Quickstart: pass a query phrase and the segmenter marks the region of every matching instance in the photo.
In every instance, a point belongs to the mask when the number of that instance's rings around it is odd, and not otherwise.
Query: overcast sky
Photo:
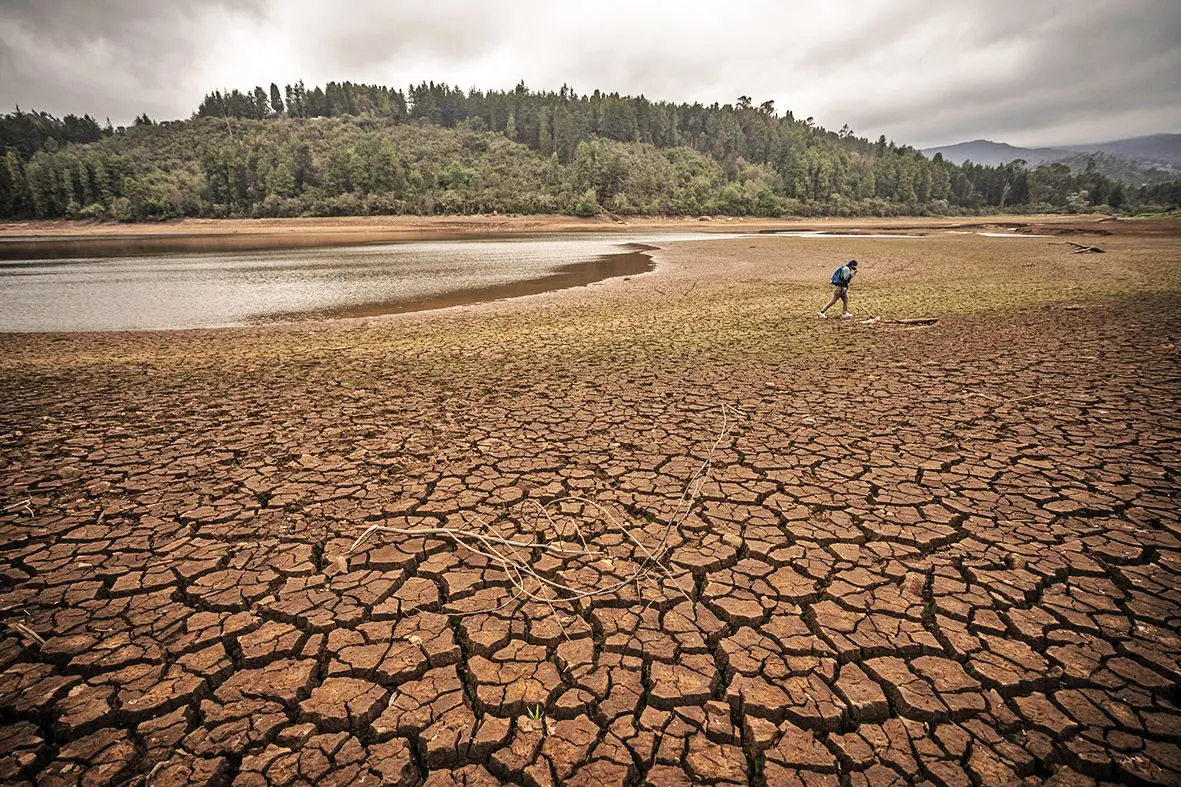
[[[36,108],[56,114],[85,113],[123,125],[144,111],[157,120],[188,117],[211,89],[352,80],[402,87],[425,79],[484,89],[509,89],[523,78],[532,89],[556,89],[566,82],[582,94],[598,89],[676,101],[729,102],[744,94],[836,130],[847,122],[859,136],[886,137],[920,147],[984,138],[1029,146],[1094,142],[1181,129],[1181,0],[734,0],[725,3],[663,0],[164,0],[0,0],[0,110]]]

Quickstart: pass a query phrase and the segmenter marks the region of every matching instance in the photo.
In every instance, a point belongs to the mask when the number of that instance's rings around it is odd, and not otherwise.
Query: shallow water
[[[558,289],[654,269],[642,246],[676,241],[735,238],[735,234],[669,233],[645,235],[554,235],[516,239],[421,241],[375,245],[246,252],[0,261],[0,332],[134,330],[224,327],[296,319],[384,314],[479,302]]]

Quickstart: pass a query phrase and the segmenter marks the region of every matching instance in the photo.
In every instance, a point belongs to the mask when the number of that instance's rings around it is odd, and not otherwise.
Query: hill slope
[[[1133,160],[1141,163],[1167,165],[1175,169],[1181,169],[1181,134],[1158,134],[1149,136],[1118,140],[1092,145],[1072,146],[1072,149],[1084,152],[1098,152]]]
[[[382,86],[331,83],[308,91],[301,84],[289,87],[287,102],[276,85],[268,102],[264,90],[210,94],[192,119],[156,124],[144,116],[131,129],[103,129],[96,142],[62,144],[53,122],[36,123],[48,136],[32,155],[8,146],[0,173],[0,217],[77,217],[129,221],[186,217],[256,217],[509,212],[520,213],[728,215],[921,215],[1028,209],[1046,211],[1170,204],[1176,191],[1127,191],[1092,166],[1074,174],[1066,167],[971,166],[930,160],[911,147],[833,132],[743,96],[735,105],[671,104],[634,96],[529,91],[523,84],[508,92],[470,92],[431,83],[410,87],[409,96]],[[28,116],[0,116],[0,132],[7,124],[28,125]]]
[[[1069,157],[1074,154],[1071,150],[1052,148],[1024,148],[982,139],[950,145],[923,149],[923,154],[932,158],[937,154],[941,154],[945,160],[957,164],[962,164],[967,161],[977,164],[992,166],[1007,164],[1020,159],[1032,166]]]
[[[987,164],[991,167],[1016,161],[1020,158],[1032,167],[1049,162],[1064,161],[1082,154],[1099,154],[1115,158],[1120,158],[1143,169],[1162,169],[1168,173],[1181,169],[1181,134],[1157,134],[1149,137],[1136,137],[1086,145],[1071,145],[1059,148],[1019,148],[1014,145],[982,139],[934,148],[924,148],[921,153],[929,157],[939,153],[948,161],[959,165],[968,160],[975,164]],[[1149,181],[1152,177],[1139,175],[1140,180]]]
[[[930,157],[941,154],[945,160],[958,164],[970,161],[975,164],[999,166],[1023,159],[1028,166],[1059,162],[1066,163],[1074,173],[1082,173],[1093,163],[1102,175],[1130,185],[1155,184],[1167,182],[1181,177],[1181,134],[1159,134],[1145,137],[1124,139],[1103,143],[1054,148],[1024,148],[982,139],[950,145],[923,149],[923,154]]]

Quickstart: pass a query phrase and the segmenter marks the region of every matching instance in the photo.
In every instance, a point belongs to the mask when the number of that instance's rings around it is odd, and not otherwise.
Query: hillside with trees
[[[893,142],[858,138],[847,126],[836,133],[742,96],[733,104],[675,104],[616,94],[530,91],[522,84],[511,91],[467,91],[428,82],[403,90],[344,82],[309,89],[299,84],[210,93],[189,120],[156,123],[144,114],[130,128],[101,128],[93,119],[20,112],[1,116],[0,218],[80,218],[136,221],[194,217],[265,217],[506,212],[525,213],[804,216],[968,214],[1003,211],[1164,210],[1178,207],[1176,183],[1133,190],[1091,168],[1077,173],[1061,163],[1030,168],[1019,162],[998,166],[958,165]]]
[[[1171,148],[1181,147],[1181,135],[1158,135],[1149,138],[1114,141],[1106,145],[1112,150],[1128,152],[1121,155],[1108,152],[1096,146],[1084,146],[1078,149],[1062,148],[1022,148],[1003,143],[981,140],[923,149],[924,156],[933,157],[938,154],[950,162],[960,164],[970,161],[975,163],[996,166],[1021,160],[1028,166],[1038,166],[1058,162],[1065,164],[1077,175],[1093,169],[1108,178],[1132,187],[1163,184],[1181,179],[1181,169],[1167,160],[1173,152]],[[1152,159],[1150,154],[1161,158]]]

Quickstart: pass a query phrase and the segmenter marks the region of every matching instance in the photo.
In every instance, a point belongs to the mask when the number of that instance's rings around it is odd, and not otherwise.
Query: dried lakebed
[[[927,240],[749,238],[670,245],[653,274],[461,310],[217,331],[0,335],[0,782],[13,783],[534,785],[565,784],[1176,784],[1181,778],[1181,525],[1176,512],[1181,445],[1176,340],[1181,331],[1181,255],[1176,237],[1119,236],[1105,240],[1108,253],[1085,261],[1043,241],[965,237]],[[349,546],[371,524],[477,533],[483,520],[505,537],[574,541],[574,523],[599,556],[535,555],[531,568],[562,584],[612,589],[557,608],[524,598],[505,566],[440,537],[375,533],[354,551]],[[815,318],[833,262],[847,255],[863,260],[852,307],[891,318],[939,316],[932,327]],[[686,514],[681,496],[707,457],[711,467]],[[651,552],[668,568],[628,582]],[[590,503],[628,526],[633,543]]]

